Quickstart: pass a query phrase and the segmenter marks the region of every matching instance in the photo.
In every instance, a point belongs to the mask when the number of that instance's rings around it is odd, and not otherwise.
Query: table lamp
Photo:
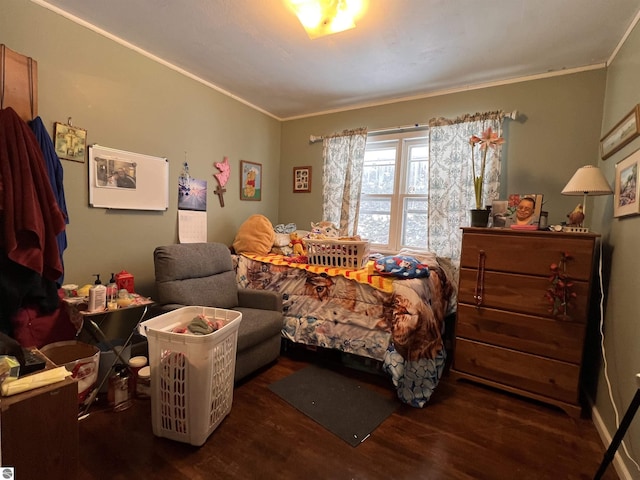
[[[583,223],[586,218],[586,204],[587,196],[606,195],[614,193],[599,168],[592,165],[587,165],[578,169],[561,192],[564,195],[583,195],[583,201],[582,205],[584,218]],[[588,232],[588,228],[583,227],[581,223],[577,230],[569,228],[569,231],[573,231]]]

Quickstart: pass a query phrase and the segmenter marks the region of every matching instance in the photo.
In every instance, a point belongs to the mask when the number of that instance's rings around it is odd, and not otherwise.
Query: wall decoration
[[[240,200],[253,200],[260,201],[262,192],[261,188],[262,180],[262,164],[240,160],[240,177],[241,181],[240,190]]]
[[[178,237],[180,243],[203,243],[207,241],[207,216],[206,212],[207,200],[207,182],[204,180],[197,180],[190,175],[188,162],[186,160],[187,154],[185,151],[185,158],[182,171],[179,176],[178,181]]]
[[[640,104],[638,104],[600,140],[600,148],[601,158],[605,159],[609,157],[640,135]]]
[[[183,167],[182,171],[179,176],[178,181],[178,191],[179,201],[183,196],[188,195],[190,188],[191,177],[189,171],[189,166],[186,160],[186,151],[185,154],[185,162],[183,163]]]
[[[166,158],[156,157],[114,149],[93,144],[89,149],[89,203],[91,207],[102,208],[146,210],[166,210],[168,206],[168,180],[169,164]]]
[[[54,139],[55,151],[59,158],[84,163],[86,152],[86,148],[87,130],[73,126],[69,117],[67,125],[56,121],[54,127]]]
[[[179,188],[178,210],[202,211],[206,211],[207,203],[206,193],[207,191],[207,180],[200,180],[190,177],[188,183],[188,187],[184,190],[181,185]]]
[[[614,217],[618,217],[637,214],[640,213],[640,192],[638,180],[638,164],[640,161],[640,150],[638,150],[625,159],[616,164],[615,169],[614,208]]]
[[[228,162],[228,157],[224,156],[223,162],[214,162],[215,167],[219,169],[220,173],[213,174],[218,182],[218,185],[214,191],[215,194],[218,195],[221,207],[224,207],[224,200],[223,195],[226,191],[225,186],[229,178],[230,174],[230,166]]]
[[[293,167],[293,193],[307,192],[311,192],[311,182],[312,166],[306,166],[302,167]]]

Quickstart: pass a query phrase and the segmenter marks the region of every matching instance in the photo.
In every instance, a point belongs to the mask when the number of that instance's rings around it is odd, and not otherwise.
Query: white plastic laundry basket
[[[231,410],[233,394],[238,329],[243,315],[236,311],[198,306],[184,307],[140,323],[139,332],[148,338],[149,360],[151,371],[151,401],[153,434],[198,446],[203,444]],[[172,330],[186,327],[198,315],[203,315],[212,320],[224,320],[227,325],[212,333],[201,336],[188,333],[176,333]]]

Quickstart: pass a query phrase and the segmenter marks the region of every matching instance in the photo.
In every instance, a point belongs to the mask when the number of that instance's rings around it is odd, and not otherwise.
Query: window
[[[428,147],[426,130],[388,135],[370,135],[367,140],[364,162],[357,232],[362,238],[368,239],[377,250],[397,251],[402,248],[427,249],[427,233],[428,211],[427,207],[429,166],[428,159]]]

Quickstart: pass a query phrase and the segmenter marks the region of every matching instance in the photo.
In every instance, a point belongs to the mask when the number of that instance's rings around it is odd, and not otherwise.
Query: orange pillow
[[[272,224],[268,218],[259,214],[253,214],[240,227],[233,243],[233,247],[236,253],[250,253],[264,255],[269,253],[275,241],[275,233]]]

